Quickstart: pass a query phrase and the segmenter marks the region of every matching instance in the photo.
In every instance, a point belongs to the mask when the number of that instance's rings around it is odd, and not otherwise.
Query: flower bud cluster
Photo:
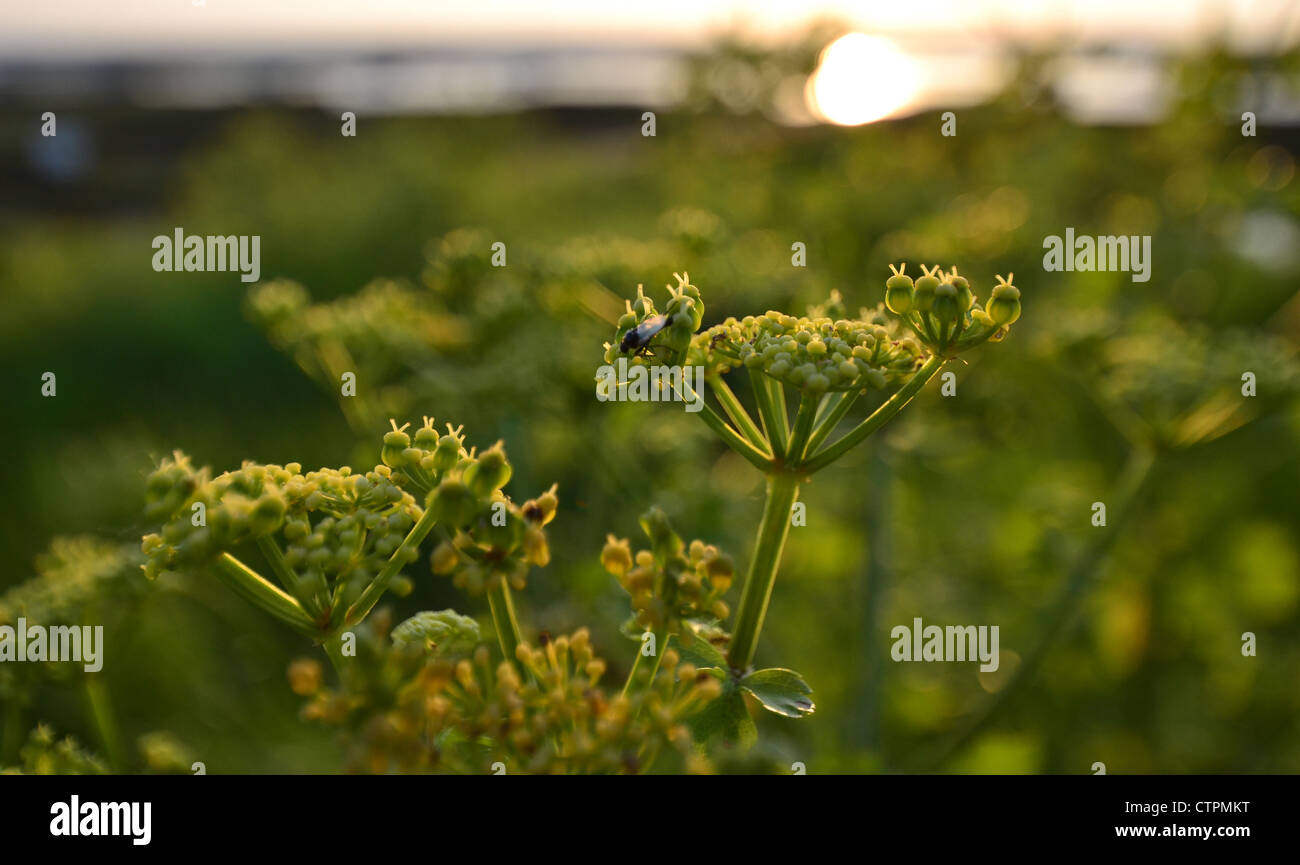
[[[381,465],[366,473],[354,473],[350,467],[303,472],[300,464],[266,465],[247,462],[239,469],[211,478],[207,469],[194,470],[188,457],[178,452],[148,477],[145,512],[162,522],[161,532],[144,536],[145,574],[152,578],[163,572],[204,566],[240,544],[261,539],[273,539],[283,550],[283,562],[292,577],[284,587],[313,615],[355,600],[393,554],[421,513],[413,496],[399,486],[389,466]]]
[[[520,645],[515,662],[495,661],[486,646],[434,652],[415,640],[385,640],[389,618],[382,611],[358,629],[358,655],[337,691],[321,688],[321,678],[295,664],[289,675],[296,692],[310,698],[303,715],[349,729],[349,763],[353,769],[374,772],[444,771],[485,774],[493,762],[504,762],[509,773],[631,773],[646,770],[661,751],[670,751],[690,767],[690,736],[683,720],[720,694],[722,685],[717,679],[681,662],[676,652],[666,651],[652,685],[625,695],[609,696],[600,686],[607,665],[595,653],[586,629],[533,646]]]
[[[1176,321],[1163,314],[1148,314],[1126,322],[1110,312],[1089,315],[1075,314],[1036,341],[1036,350],[1076,375],[1126,435],[1165,447],[1182,448],[1214,440],[1261,416],[1284,406],[1300,392],[1300,354],[1284,340],[1245,329]]]
[[[681,365],[691,345],[693,336],[703,321],[704,305],[698,288],[689,282],[689,274],[675,274],[678,286],[667,286],[670,297],[662,313],[657,310],[652,299],[645,295],[642,286],[638,286],[637,299],[626,302],[626,311],[618,320],[614,343],[605,343],[605,363],[613,363],[618,357],[629,357],[634,364],[643,364],[648,361],[669,366]]]
[[[102,759],[80,745],[78,741],[70,735],[57,740],[54,730],[45,724],[40,724],[30,732],[27,742],[18,751],[23,765],[12,767],[0,767],[0,775],[105,775],[110,773],[110,769]]]
[[[450,575],[456,588],[479,595],[505,584],[516,590],[523,590],[530,566],[545,567],[550,561],[549,543],[543,529],[555,516],[559,504],[555,486],[520,507],[501,491],[513,472],[500,441],[479,456],[470,451],[440,475],[438,483],[428,492],[427,501],[446,538],[434,548],[429,562],[434,573]],[[438,460],[437,450],[419,459],[421,463]],[[416,460],[408,447],[404,459]],[[441,449],[449,439],[445,436],[437,445]]]
[[[322,629],[330,627],[381,578],[398,592],[409,591],[411,582],[393,573],[418,557],[418,543],[405,543],[418,521],[431,516],[447,540],[433,554],[434,571],[451,574],[458,585],[476,592],[506,582],[521,589],[529,565],[546,565],[551,554],[542,527],[554,518],[558,504],[554,488],[519,507],[501,492],[513,471],[500,443],[481,453],[464,447],[460,427],[439,434],[432,418],[427,417],[413,436],[393,421],[381,447],[381,463],[362,475],[347,467],[304,472],[299,464],[264,465],[247,462],[237,470],[212,478],[208,469],[194,469],[189,458],[179,451],[148,477],[145,512],[163,525],[142,539],[146,576],[206,566],[243,543],[256,542],[284,588]]]
[[[660,509],[654,508],[641,517],[641,525],[651,543],[650,547],[633,553],[629,541],[610,535],[601,555],[602,566],[617,579],[630,596],[633,613],[631,632],[654,631],[662,640],[671,632],[689,639],[696,627],[724,621],[731,612],[723,597],[734,579],[734,564],[731,557],[698,539],[687,546],[675,532]]]
[[[721,373],[742,365],[792,387],[815,394],[871,388],[879,390],[915,371],[924,360],[922,347],[910,337],[899,338],[890,327],[864,318],[854,319],[808,318],[770,311],[761,316],[747,316],[741,319],[730,318],[698,335],[692,347],[691,362],[704,364],[709,371]]]
[[[393,280],[375,280],[351,296],[313,305],[304,286],[286,279],[263,282],[249,291],[246,304],[249,317],[266,329],[274,344],[296,356],[313,346],[345,352],[351,362],[343,368],[362,366],[378,380],[418,358],[434,356],[436,352],[457,350],[467,339],[463,323],[431,307],[419,292]],[[330,370],[331,388],[338,388],[338,370]]]
[[[890,266],[893,275],[886,282],[886,306],[908,324],[931,351],[947,358],[986,341],[1001,341],[1021,314],[1020,291],[1009,281],[1013,274],[999,278],[986,305],[981,306],[967,279],[958,274],[956,266],[946,273],[938,267],[928,268],[922,265],[922,276],[915,280],[905,274],[906,264],[899,267]]]
[[[30,622],[48,625],[58,623],[82,624],[86,609],[111,599],[113,606],[121,606],[127,595],[144,597],[145,591],[139,580],[140,552],[132,546],[100,539],[92,536],[64,536],[53,539],[49,548],[36,558],[36,575],[12,587],[0,595],[0,624],[14,624],[20,615]]]

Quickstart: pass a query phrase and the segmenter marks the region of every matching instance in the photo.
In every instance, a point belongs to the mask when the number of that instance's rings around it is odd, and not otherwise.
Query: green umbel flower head
[[[687,644],[699,630],[725,637],[716,626],[731,614],[724,597],[734,578],[734,564],[730,556],[697,539],[686,545],[659,508],[651,508],[640,521],[651,547],[632,554],[629,542],[610,535],[601,555],[602,566],[617,579],[630,596],[634,618],[625,629],[633,633],[650,630],[660,634],[679,634]]]
[[[950,357],[986,341],[999,341],[1005,337],[1010,327],[1020,316],[1020,292],[1010,281],[1013,274],[1004,279],[1000,275],[986,307],[980,306],[968,280],[957,273],[955,265],[947,274],[937,267],[929,268],[922,265],[923,275],[914,282],[905,273],[906,264],[899,267],[890,264],[892,274],[886,283],[886,306],[911,328],[930,351],[942,357]]]
[[[342,673],[342,684],[336,689],[322,688],[318,676],[305,688],[300,688],[301,670],[289,668],[296,692],[310,698],[303,711],[305,718],[345,728],[349,770],[375,773],[433,771],[483,774],[496,761],[504,764],[508,773],[638,773],[665,757],[673,757],[677,768],[705,772],[708,763],[693,753],[686,719],[719,695],[723,686],[716,677],[698,673],[673,650],[665,650],[657,672],[646,685],[623,694],[607,692],[603,686],[607,663],[596,654],[587,629],[553,639],[543,637],[536,645],[520,644],[514,658],[496,660],[486,645],[474,646],[468,620],[453,613],[421,614],[401,625],[387,638],[390,617],[382,609],[357,629],[357,657]],[[432,645],[412,633],[423,634],[429,617],[444,617],[464,639],[454,646]]]
[[[704,308],[699,289],[689,282],[689,274],[674,274],[678,286],[667,286],[670,297],[662,313],[658,312],[653,302],[639,284],[636,300],[627,301],[627,309],[618,322],[614,342],[605,344],[605,362],[610,363],[622,356],[636,364],[651,362],[675,367],[683,362],[693,336],[703,322]]]
[[[918,367],[923,357],[920,345],[910,338],[898,339],[893,330],[866,314],[856,319],[841,319],[798,317],[771,310],[764,315],[728,319],[697,336],[692,346],[691,361],[705,366],[712,373],[722,373],[741,365],[804,392],[815,394],[870,389],[880,390]]]

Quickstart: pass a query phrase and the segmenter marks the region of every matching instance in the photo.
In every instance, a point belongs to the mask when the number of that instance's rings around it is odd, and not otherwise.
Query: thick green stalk
[[[947,358],[934,354],[904,385],[864,421],[833,444],[824,448],[804,464],[803,469],[809,474],[829,465],[868,437],[896,415],[942,367]]]
[[[709,384],[718,396],[719,401],[727,415],[742,435],[761,451],[770,451],[770,446],[760,429],[738,398],[720,375],[714,375],[707,380]]]
[[[867,563],[861,579],[849,581],[847,605],[853,612],[851,617],[855,624],[849,643],[851,656],[866,659],[859,672],[853,679],[848,704],[851,710],[845,713],[848,722],[844,734],[846,740],[872,753],[879,753],[880,707],[888,665],[882,662],[884,655],[876,650],[879,612],[889,576],[889,564],[891,560],[893,471],[885,453],[887,446],[879,440],[870,450],[867,472],[867,488],[872,491],[864,528],[867,542]]]
[[[752,665],[757,645],[791,522],[791,511],[797,496],[800,477],[785,471],[768,475],[765,506],[755,545],[738,608],[728,659],[730,668],[743,671]]]
[[[487,595],[494,625],[503,654],[508,661],[518,667],[517,650],[523,640],[514,607],[512,594],[508,585],[502,580],[498,586],[488,591]]]
[[[317,630],[316,625],[296,600],[268,581],[233,555],[224,552],[216,561],[214,571],[221,580],[238,594],[283,622],[303,633],[314,634]]]
[[[409,552],[417,549],[437,521],[430,509],[426,509],[388,561],[354,604],[348,610],[342,624],[344,628],[357,624],[365,618],[386,590],[389,584],[409,559]]]

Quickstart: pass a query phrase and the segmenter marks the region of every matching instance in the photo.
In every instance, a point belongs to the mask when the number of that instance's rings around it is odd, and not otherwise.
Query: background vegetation
[[[658,116],[658,136],[641,137],[639,111],[534,111],[501,116],[364,118],[357,138],[342,138],[332,115],[275,109],[219,113],[86,112],[82,121],[103,131],[95,171],[68,186],[18,176],[0,204],[0,359],[6,405],[0,449],[8,458],[0,512],[0,621],[36,609],[107,625],[106,665],[99,675],[0,666],[4,729],[0,766],[21,764],[20,748],[38,720],[75,737],[119,771],[164,770],[202,759],[210,772],[337,771],[343,751],[331,732],[301,720],[284,671],[309,645],[201,576],[150,586],[137,571],[143,480],[156,458],[180,447],[220,471],[243,461],[373,465],[388,414],[464,422],[472,444],[505,439],[521,491],[561,485],[550,567],[533,573],[520,604],[525,625],[561,634],[583,624],[620,678],[636,647],[619,634],[627,597],[598,564],[604,534],[635,535],[637,515],[657,503],[685,536],[708,539],[746,561],[761,502],[761,478],[688,415],[668,406],[597,403],[591,380],[624,298],[686,269],[707,300],[706,323],[775,307],[796,313],[838,291],[849,310],[881,300],[888,261],[958,264],[985,297],[995,273],[1016,272],[1026,312],[1007,344],[970,353],[953,399],[929,387],[896,422],[805,491],[809,524],[792,532],[758,661],[799,669],[817,691],[818,714],[804,721],[762,716],[758,751],[723,768],[840,771],[1086,772],[1099,760],[1112,772],[1300,771],[1300,430],[1294,352],[1300,333],[1295,129],[1261,128],[1252,139],[1225,100],[1255,67],[1216,51],[1172,63],[1178,98],[1158,126],[1085,128],[1065,120],[1046,83],[1047,58],[1028,56],[1000,99],[959,113],[959,135],[941,138],[937,113],[855,128],[779,126],[757,109],[735,114],[709,86],[711,63],[810,63],[799,47],[774,58],[726,47],[699,61],[690,101]],[[301,283],[314,305],[284,316],[232,274],[152,272],[150,240],[177,225],[194,234],[260,234],[263,277]],[[1000,624],[1003,671],[990,677],[969,664],[892,664],[889,630],[918,616],[933,624]],[[1152,280],[1136,284],[1125,273],[1044,273],[1042,240],[1069,225],[1081,234],[1152,234]],[[1090,509],[1154,441],[1161,453],[1127,513],[1111,513],[1110,548],[1099,549]],[[420,560],[412,596],[388,600],[397,615],[448,607],[491,621]],[[6,108],[0,163],[17,163],[32,112]],[[358,370],[359,398],[336,400],[339,348]],[[1259,398],[1227,404],[1246,370],[1258,375]],[[493,241],[507,243],[508,268],[487,266]],[[42,371],[58,373],[58,398],[40,397]],[[790,267],[792,242],[807,244],[808,267]],[[1258,657],[1241,656],[1242,632],[1258,635]],[[1033,673],[1005,693],[1018,659]]]

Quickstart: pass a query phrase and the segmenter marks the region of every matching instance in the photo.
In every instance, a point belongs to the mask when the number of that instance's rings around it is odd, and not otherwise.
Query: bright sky
[[[873,0],[655,0],[476,0],[468,3],[433,0],[53,0],[0,0],[0,59],[132,54],[203,49],[309,49],[326,45],[363,48],[472,39],[476,42],[595,41],[606,39],[691,43],[740,22],[757,32],[779,33],[821,14],[836,14],[863,31],[898,35],[942,32],[1014,34],[1023,37],[1105,38],[1126,41],[1183,43],[1226,32],[1244,46],[1274,45],[1300,36],[1300,3],[1295,0]]]

